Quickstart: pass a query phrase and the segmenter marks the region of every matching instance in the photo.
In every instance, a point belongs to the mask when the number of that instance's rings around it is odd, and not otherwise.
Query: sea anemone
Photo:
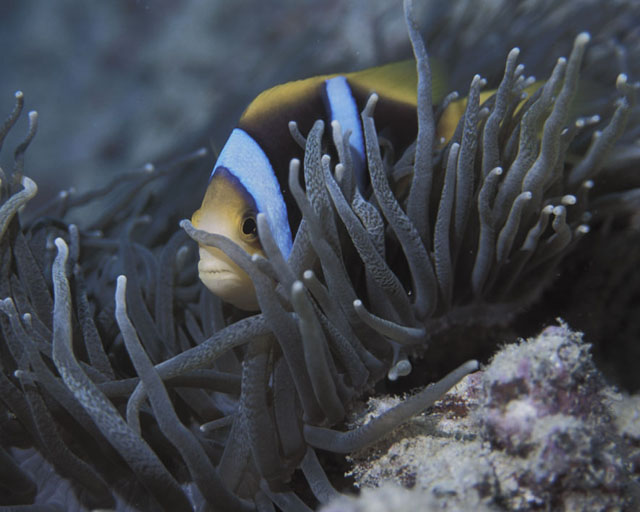
[[[0,318],[2,505],[42,503],[42,485],[20,463],[33,457],[70,483],[55,491],[62,508],[130,506],[142,510],[274,510],[306,510],[317,502],[326,502],[336,495],[315,450],[344,453],[363,447],[428,406],[478,364],[472,360],[359,429],[343,430],[346,411],[384,377],[396,378],[411,372],[410,355],[428,353],[429,338],[452,327],[503,324],[524,306],[532,304],[549,284],[561,261],[573,252],[592,226],[638,208],[640,189],[630,187],[623,173],[610,173],[607,189],[601,191],[597,180],[629,117],[637,87],[621,74],[615,84],[620,95],[611,116],[572,119],[571,107],[589,35],[579,34],[568,59],[559,58],[547,82],[523,102],[523,93],[533,82],[517,62],[519,49],[509,52],[498,89],[481,105],[482,77],[474,76],[455,135],[445,145],[434,136],[445,105],[431,106],[431,66],[411,12],[411,2],[405,1],[406,18],[418,70],[418,134],[414,145],[400,155],[375,130],[375,93],[362,113],[371,190],[362,195],[354,185],[345,136],[337,123],[330,128],[338,162],[322,154],[323,122],[317,122],[308,134],[292,133],[305,147],[304,163],[292,159],[288,183],[302,216],[290,257],[285,262],[262,215],[256,219],[266,257],[250,256],[226,238],[197,230],[188,222],[161,242],[153,236],[167,231],[167,218],[157,216],[157,200],[143,192],[147,183],[177,168],[183,170],[204,156],[202,150],[165,167],[132,174],[95,193],[74,197],[60,196],[32,220],[23,224],[16,213],[37,193],[35,183],[24,175],[24,153],[35,133],[37,116],[31,113],[28,134],[16,150],[14,172],[1,175],[0,237]],[[226,309],[197,282],[194,245],[187,237],[222,250],[253,279],[261,312],[250,316]],[[104,196],[113,198],[109,208],[89,226],[77,226],[64,219],[69,210]],[[15,109],[0,132],[0,143],[19,117],[24,98],[18,92]],[[143,223],[146,227],[145,245],[132,236]],[[299,492],[298,469],[309,488]]]

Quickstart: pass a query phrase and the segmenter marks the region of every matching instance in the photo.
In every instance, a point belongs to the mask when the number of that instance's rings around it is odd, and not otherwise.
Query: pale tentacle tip
[[[291,289],[292,294],[299,294],[303,292],[304,290],[304,285],[301,281],[297,280],[292,284]]]
[[[466,373],[471,373],[477,371],[480,367],[480,363],[476,360],[471,360],[464,363],[463,368],[468,372]]]
[[[586,224],[580,224],[576,229],[576,233],[582,235],[586,234],[590,232],[590,226]]]
[[[116,284],[115,298],[116,306],[116,311],[122,307],[126,312],[126,295],[127,277],[124,275],[120,275],[117,277]]]
[[[391,381],[396,381],[399,377],[404,377],[410,374],[412,370],[412,364],[406,359],[398,361],[395,365],[393,365],[390,369],[387,374],[387,378]]]
[[[36,182],[30,178],[26,176],[23,176],[21,182],[24,188],[29,191],[29,195],[32,196],[38,191],[38,188]]]
[[[578,45],[583,46],[589,43],[591,39],[591,35],[587,32],[582,32],[576,37],[575,44]]]
[[[628,76],[624,73],[622,73],[618,75],[616,81],[616,86],[618,86],[618,87],[627,83],[628,79]]]
[[[57,248],[59,253],[66,255],[68,252],[68,247],[64,239],[60,237],[56,237],[54,241],[54,243]]]

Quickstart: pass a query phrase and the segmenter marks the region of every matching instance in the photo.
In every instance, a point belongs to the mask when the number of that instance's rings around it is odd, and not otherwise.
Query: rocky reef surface
[[[592,360],[589,346],[580,334],[561,323],[545,329],[536,337],[503,347],[485,368],[466,377],[427,413],[415,418],[376,444],[351,456],[351,475],[362,490],[360,497],[343,497],[323,508],[323,512],[352,511],[449,510],[632,510],[638,506],[640,462],[640,395],[624,395],[607,386]],[[366,409],[353,422],[359,426],[398,403],[402,398],[388,396],[371,398]]]

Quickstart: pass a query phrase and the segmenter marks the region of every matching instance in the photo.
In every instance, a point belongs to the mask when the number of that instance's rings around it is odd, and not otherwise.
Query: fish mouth
[[[249,276],[224,254],[212,254],[209,249],[200,247],[200,260],[198,264],[198,271],[200,279],[209,290],[223,300],[243,310],[252,311],[259,309],[256,301],[254,288]]]
[[[215,275],[222,274],[229,274],[234,273],[229,269],[228,269],[217,267],[202,267],[198,269],[202,273]]]
[[[223,266],[219,266],[215,265],[206,264],[204,265],[199,265],[198,270],[200,274],[205,275],[212,278],[219,279],[229,280],[233,279],[237,279],[237,273],[231,269]]]
[[[238,273],[239,269],[234,266],[232,262],[226,262],[222,253],[220,258],[206,250],[200,249],[200,259],[198,265],[198,271],[203,281],[207,281],[209,284],[218,283],[218,286],[223,283],[227,286],[234,282],[240,282],[241,278]]]

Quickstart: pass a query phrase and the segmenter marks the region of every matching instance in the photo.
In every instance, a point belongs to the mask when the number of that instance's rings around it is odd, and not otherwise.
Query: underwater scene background
[[[640,433],[629,426],[638,415],[640,344],[640,111],[636,104],[640,65],[640,3],[633,1],[416,1],[410,17],[399,1],[182,2],[3,2],[0,6],[0,117],[7,119],[0,133],[0,510],[309,510],[358,510],[359,504],[341,496],[360,488],[386,487],[380,473],[402,486],[397,495],[374,498],[384,510],[401,510],[408,503],[493,510],[562,509],[589,505],[632,509],[639,503]],[[199,232],[185,221],[200,204],[215,157],[246,106],[259,92],[279,83],[324,73],[345,72],[416,56],[427,74],[420,41],[424,40],[433,72],[469,102],[462,107],[459,127],[445,145],[434,138],[433,129],[443,109],[430,104],[424,79],[419,87],[421,129],[416,144],[400,155],[376,133],[374,100],[363,114],[371,185],[362,196],[353,186],[340,136],[318,125],[303,135],[305,159],[290,169],[290,185],[304,179],[305,189],[291,187],[303,219],[290,260],[283,261],[264,222],[257,222],[267,258],[251,258],[224,239]],[[411,444],[406,421],[432,405],[433,418],[463,418],[470,430],[452,430],[451,437],[484,441],[490,453],[427,444],[419,449],[438,453],[417,464],[371,461],[398,440]],[[197,244],[219,246],[252,276],[262,311],[252,316],[212,296],[197,279]],[[437,494],[447,486],[415,468],[444,460],[453,465],[484,457],[493,463],[477,470],[471,502],[460,490]],[[516,355],[496,349],[556,324]],[[529,76],[548,81],[523,107],[517,107]],[[462,391],[435,402],[468,372]],[[321,157],[328,140],[341,168]],[[498,92],[482,106],[477,99],[481,88]],[[569,108],[573,97],[587,98],[577,114]],[[410,393],[381,406],[384,395]],[[419,486],[426,494],[404,494]]]

